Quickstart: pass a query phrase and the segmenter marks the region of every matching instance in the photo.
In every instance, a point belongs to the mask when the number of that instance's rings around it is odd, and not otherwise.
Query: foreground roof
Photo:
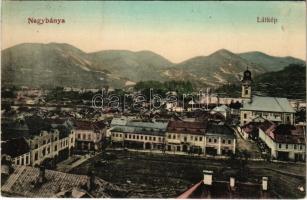
[[[294,109],[291,106],[287,98],[269,97],[254,96],[253,95],[251,103],[249,100],[245,100],[241,109],[242,110],[259,111],[278,112],[282,112],[295,113]]]
[[[82,192],[82,187],[88,182],[89,177],[85,175],[78,175],[49,170],[46,170],[45,173],[46,180],[43,184],[35,185],[36,180],[38,179],[39,173],[39,168],[36,168],[28,166],[14,166],[14,173],[10,174],[8,178],[2,186],[1,190],[3,194],[11,195],[15,197],[54,197],[64,191],[72,190],[77,189]],[[112,191],[119,190],[118,187],[99,178],[95,178],[95,183],[97,186],[94,190],[90,191],[90,195],[94,197],[111,197],[106,191]]]
[[[258,198],[256,199],[263,198],[268,198],[273,197],[271,193],[262,191],[261,186],[261,184],[257,183],[252,183],[236,182],[236,185],[234,190],[230,189],[229,182],[225,181],[214,181],[212,185],[210,186],[204,184],[202,180],[187,190],[178,197],[180,199],[195,198],[200,199],[223,198],[223,199],[236,198]]]

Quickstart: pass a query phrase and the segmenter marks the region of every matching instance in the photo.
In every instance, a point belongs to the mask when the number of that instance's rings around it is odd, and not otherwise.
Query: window
[[[181,149],[181,147],[179,146],[177,146],[177,151],[180,151]]]
[[[139,139],[139,136],[137,134],[137,139]]]
[[[133,135],[132,138],[135,139],[135,135]]]
[[[37,149],[38,148],[38,144],[35,144],[35,149]]]
[[[131,135],[129,135],[129,139],[131,139]]]
[[[77,137],[79,139],[81,139],[81,135],[79,133]]]
[[[147,140],[147,136],[145,136],[145,140]]]
[[[47,150],[47,154],[51,153],[50,152],[50,147],[48,147]]]
[[[202,141],[202,137],[201,138],[200,136],[199,141]]]
[[[223,138],[222,143],[225,144],[225,140]]]
[[[214,139],[214,143],[217,143],[217,139]]]
[[[20,163],[18,158],[16,164],[19,165]]]
[[[295,143],[294,145],[294,149],[297,149],[297,145]]]
[[[139,136],[141,137],[141,140],[143,140],[143,136]]]
[[[247,117],[247,114],[245,112],[244,114],[244,119],[248,118]]]
[[[281,144],[279,144],[279,148],[283,147],[281,145]]]
[[[301,151],[303,146],[301,145],[299,145],[299,146],[299,147]]]
[[[125,133],[124,137],[127,138],[127,135]]]
[[[287,117],[287,121],[289,124],[290,120],[290,117],[288,115]]]
[[[288,149],[288,144],[286,144],[285,148]]]
[[[71,138],[71,143],[73,143],[73,138]]]
[[[91,135],[88,135],[88,140],[91,140]]]
[[[168,138],[169,139],[171,139],[171,135],[169,133]]]
[[[176,135],[174,133],[173,138],[174,139],[176,139]]]
[[[231,144],[231,140],[228,140],[228,144]]]
[[[212,140],[211,139],[210,137],[209,140],[210,144]]]
[[[245,95],[248,95],[248,89],[245,89]]]
[[[190,136],[190,140],[193,140],[193,136]]]
[[[84,141],[86,139],[86,135],[84,134],[82,138],[83,138]]]
[[[187,137],[185,135],[184,139],[185,143],[187,141]]]
[[[38,152],[35,153],[35,159],[34,157],[35,161],[38,160]]]
[[[153,141],[156,141],[156,137],[153,137]]]
[[[28,164],[29,160],[29,156],[26,156],[26,164]]]
[[[198,141],[198,137],[195,137],[195,141]]]
[[[55,151],[57,151],[57,145],[55,145],[54,150]]]
[[[46,141],[44,139],[43,142],[44,146],[46,143]]]
[[[152,140],[152,137],[150,135],[149,140]]]
[[[45,157],[46,151],[45,147],[42,151],[43,157],[44,155]]]

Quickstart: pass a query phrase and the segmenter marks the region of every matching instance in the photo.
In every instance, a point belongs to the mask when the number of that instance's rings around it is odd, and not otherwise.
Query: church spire
[[[251,99],[252,93],[251,83],[252,83],[251,71],[249,71],[248,66],[247,67],[243,74],[242,85],[242,90],[241,97],[244,98]]]

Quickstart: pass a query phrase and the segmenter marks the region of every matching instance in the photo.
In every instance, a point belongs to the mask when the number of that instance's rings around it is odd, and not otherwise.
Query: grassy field
[[[191,186],[202,179],[202,170],[207,169],[214,170],[214,180],[229,180],[229,174],[240,173],[241,167],[239,161],[201,159],[197,157],[169,155],[154,154],[133,152],[117,151],[110,151],[107,153],[93,158],[74,169],[71,173],[86,174],[89,169],[94,169],[96,175],[119,186],[127,191],[126,197],[161,198],[175,198],[184,191]],[[301,164],[274,163],[258,162],[248,162],[245,167],[243,177],[241,173],[242,180],[254,182],[260,180],[262,176],[268,176],[270,181],[269,184],[271,196],[282,198],[300,198],[304,197],[305,193],[298,190],[298,186],[302,185],[305,189],[305,165]]]

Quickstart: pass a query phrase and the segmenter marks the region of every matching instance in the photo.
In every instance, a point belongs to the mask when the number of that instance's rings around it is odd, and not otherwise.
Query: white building
[[[271,152],[271,158],[275,159],[284,160],[291,160],[300,161],[305,160],[305,154],[306,150],[305,143],[305,134],[306,130],[303,126],[299,126],[287,125],[283,124],[278,126],[271,122],[265,121],[260,125],[259,130],[259,137],[267,146]]]
[[[43,131],[39,134],[27,139],[23,138],[17,138],[6,141],[1,144],[2,150],[2,156],[9,156],[5,159],[9,159],[16,165],[29,165],[36,166],[42,164],[43,160],[50,159],[56,163],[69,157],[73,151],[75,146],[75,133],[71,130],[67,133],[60,132],[56,129],[52,129],[50,132]]]
[[[79,120],[74,122],[74,128],[76,140],[76,150],[80,152],[91,152],[100,151],[102,146],[102,140],[104,136],[105,138],[106,132],[106,126],[104,122],[102,121],[93,122],[89,121],[81,121]]]
[[[187,153],[203,155],[209,154],[214,155],[227,155],[230,153],[235,153],[236,145],[236,139],[231,128],[225,125],[205,122],[176,121],[164,122],[144,122],[128,121],[125,126],[121,124],[113,127],[110,131],[112,144],[116,147],[122,147],[138,149],[157,150],[165,151],[175,153]]]
[[[287,98],[267,97],[258,96],[252,95],[252,89],[251,84],[252,80],[251,77],[251,73],[249,70],[245,70],[242,82],[242,98],[244,98],[243,102],[243,106],[240,110],[240,125],[242,126],[247,123],[253,121],[254,118],[261,117],[267,120],[272,121],[279,124],[294,124],[294,118],[295,110],[291,106],[290,102]]]

